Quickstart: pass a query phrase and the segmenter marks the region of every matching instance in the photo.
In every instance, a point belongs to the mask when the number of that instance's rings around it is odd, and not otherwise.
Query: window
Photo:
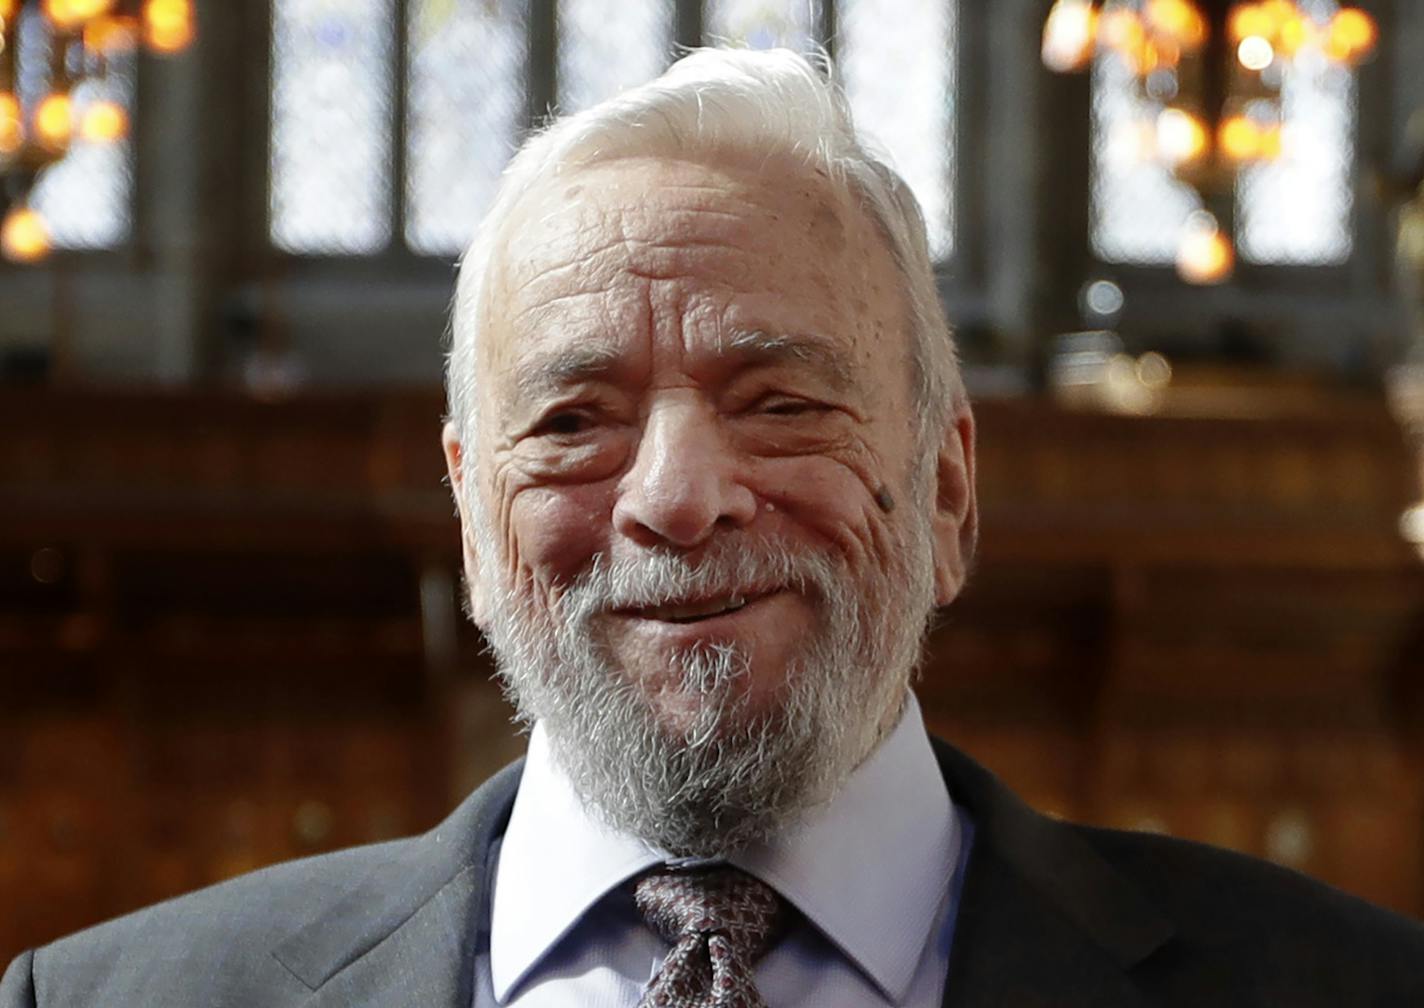
[[[291,252],[334,253],[369,253],[383,248],[390,239],[391,125],[394,28],[393,0],[279,0],[274,4],[271,103],[270,178],[270,233],[275,246]]]
[[[395,235],[414,254],[450,258],[460,254],[492,198],[500,174],[527,123],[530,78],[549,69],[530,66],[531,0],[273,0],[269,211],[271,241],[279,250],[304,255],[371,255],[389,248]],[[953,249],[954,59],[955,5],[945,0],[842,0],[836,6],[834,49],[857,122],[911,184],[925,209],[934,254],[945,258]],[[673,58],[677,4],[661,0],[558,0],[554,59],[558,109],[575,112],[662,71]],[[825,13],[814,0],[705,0],[703,36],[758,48],[782,45],[808,52],[824,42]]]
[[[592,106],[627,87],[653,78],[668,65],[674,42],[673,5],[665,0],[627,0],[611,3],[606,0],[566,0],[559,6],[558,33],[558,106],[562,112],[571,112]]]
[[[90,140],[78,129],[64,158],[44,169],[29,196],[30,205],[46,219],[53,247],[70,250],[97,250],[117,248],[128,240],[132,227],[133,172],[131,143],[127,136],[116,140]],[[50,29],[39,9],[31,6],[22,12],[17,47],[18,91],[27,116],[33,112],[33,104],[48,91],[51,69],[48,61]],[[136,58],[133,51],[112,53],[107,59],[104,74],[82,78],[71,94],[74,123],[84,123],[86,110],[96,101],[116,101],[129,110],[133,105]]]
[[[1345,262],[1352,251],[1351,230],[1354,206],[1351,184],[1357,114],[1354,72],[1305,53],[1284,68],[1281,81],[1282,153],[1278,160],[1244,168],[1238,175],[1234,198],[1236,243],[1242,259],[1259,264],[1327,265]],[[1176,256],[1178,236],[1189,215],[1201,207],[1198,194],[1142,152],[1151,146],[1143,102],[1136,96],[1131,73],[1117,56],[1108,53],[1096,59],[1092,73],[1091,245],[1095,254],[1104,261],[1146,265],[1169,264]]]

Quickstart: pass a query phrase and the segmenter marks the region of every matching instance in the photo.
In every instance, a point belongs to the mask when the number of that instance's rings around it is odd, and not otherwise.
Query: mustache
[[[602,553],[567,587],[559,608],[569,607],[584,618],[610,611],[680,604],[733,595],[751,597],[785,589],[805,594],[824,595],[833,591],[843,572],[829,550],[808,549],[805,544],[794,545],[777,539],[722,538],[711,543],[694,557],[661,547],[614,559]]]

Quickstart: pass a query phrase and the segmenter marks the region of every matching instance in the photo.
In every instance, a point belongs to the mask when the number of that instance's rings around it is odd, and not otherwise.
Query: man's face
[[[811,665],[851,662],[833,688],[854,706],[836,717],[862,722],[846,739],[856,762],[898,713],[933,591],[935,465],[916,458],[909,337],[899,278],[878,230],[837,186],[785,164],[636,158],[595,165],[531,195],[510,225],[507,249],[492,279],[479,349],[479,428],[473,466],[463,465],[459,442],[447,431],[447,452],[461,492],[476,617],[496,641],[528,638],[519,656],[501,654],[506,663],[537,664],[538,634],[576,639],[540,673],[544,681],[564,675],[560,663],[600,662],[600,677],[645,709],[654,734],[685,743],[759,724],[783,730],[788,707],[805,708],[795,680],[820,674]],[[903,630],[872,647],[882,625]],[[721,655],[720,673],[697,661]]]

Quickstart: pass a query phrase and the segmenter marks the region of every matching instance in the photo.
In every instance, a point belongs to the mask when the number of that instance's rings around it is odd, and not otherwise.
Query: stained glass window
[[[953,225],[955,22],[957,4],[948,0],[843,0],[839,7],[837,60],[858,128],[879,143],[916,195],[926,218],[932,255],[939,260],[949,256],[953,247]]]
[[[1284,76],[1282,87],[1283,123],[1280,160],[1244,169],[1238,177],[1236,233],[1240,255],[1247,260],[1262,263],[1330,264],[1344,262],[1351,253],[1353,196],[1351,184],[1356,112],[1354,74],[1347,68],[1329,65],[1315,53],[1315,60],[1304,54]]]
[[[558,11],[558,67],[559,109],[564,112],[576,111],[598,103],[625,88],[652,79],[668,65],[672,51],[674,5],[664,0],[561,0]]]
[[[1326,64],[1318,52],[1307,51],[1281,69],[1282,155],[1279,161],[1246,168],[1238,175],[1236,191],[1236,236],[1242,259],[1259,263],[1316,265],[1342,262],[1350,255],[1353,196],[1350,183],[1357,113],[1353,72]],[[1106,261],[1164,265],[1175,260],[1181,226],[1201,202],[1196,193],[1150,157],[1153,143],[1147,102],[1136,96],[1131,74],[1116,55],[1103,55],[1094,64],[1092,82],[1091,240],[1095,255]]]
[[[272,240],[281,249],[299,253],[372,253],[388,244],[391,232],[392,74],[395,29],[393,0],[273,0],[270,174],[270,220]]]
[[[428,254],[453,255],[464,250],[493,195],[500,173],[512,154],[522,117],[527,46],[527,0],[412,0],[409,10],[406,219],[405,238],[411,249]]]
[[[307,254],[371,253],[387,247],[394,219],[400,219],[406,246],[422,254],[454,256],[463,250],[486,209],[525,122],[531,0],[273,0],[271,183],[271,236],[277,248]],[[947,255],[952,246],[954,126],[954,0],[844,0],[839,15],[844,78],[858,120],[911,184],[926,213],[934,254]],[[675,5],[667,0],[557,0],[557,77],[560,111],[579,110],[660,72],[672,58]],[[823,0],[706,0],[704,37],[757,48],[788,47],[805,52],[816,48]],[[394,80],[396,26],[405,17],[405,88]],[[402,179],[394,178],[396,142],[403,147]],[[399,212],[391,205],[396,184],[402,188]]]
[[[710,43],[721,42],[743,45],[753,49],[787,48],[806,53],[814,46],[819,7],[816,0],[707,0],[704,17],[704,33]]]
[[[1104,261],[1162,265],[1175,261],[1182,228],[1190,214],[1201,207],[1198,195],[1149,154],[1153,146],[1148,103],[1136,96],[1132,72],[1117,54],[1100,55],[1092,67],[1090,230],[1094,254]]]
[[[116,247],[128,238],[132,224],[132,153],[130,139],[99,141],[84,138],[81,125],[64,157],[43,171],[28,198],[30,205],[44,217],[55,248],[92,250]],[[19,91],[29,113],[40,96],[48,92],[50,69],[48,62],[49,29],[37,8],[27,8],[22,15],[18,49]],[[71,93],[74,122],[82,124],[89,109],[98,101],[115,101],[126,110],[132,108],[135,65],[133,52],[113,55],[104,74],[80,80]]]

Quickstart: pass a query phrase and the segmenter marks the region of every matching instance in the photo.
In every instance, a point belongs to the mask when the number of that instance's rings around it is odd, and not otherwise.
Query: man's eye
[[[806,400],[794,399],[777,398],[764,401],[760,407],[760,412],[776,416],[794,416],[814,411],[819,408],[818,404]]]
[[[564,411],[551,416],[539,427],[539,433],[559,435],[571,435],[581,433],[590,426],[590,420],[585,414],[572,411]]]

